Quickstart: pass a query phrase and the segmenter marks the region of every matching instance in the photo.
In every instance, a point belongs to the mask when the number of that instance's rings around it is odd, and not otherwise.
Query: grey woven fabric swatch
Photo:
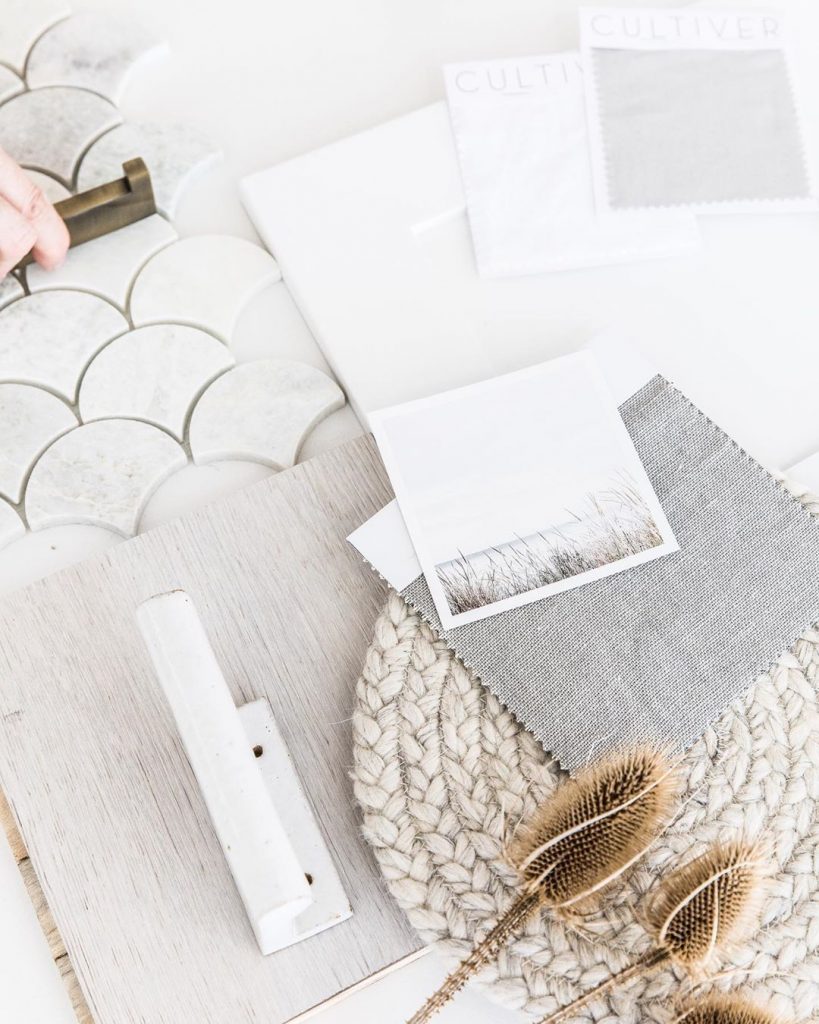
[[[810,192],[798,118],[784,53],[778,50],[718,51],[651,51],[595,49],[592,53],[606,166],[607,190],[612,208],[621,208],[739,200],[807,198]]]
[[[402,592],[459,656],[569,770],[579,767],[600,750],[640,740],[670,740],[686,747],[819,617],[819,523],[792,496],[669,383],[656,376],[619,409],[682,549],[656,561],[507,612],[447,631],[442,630],[423,575]]]

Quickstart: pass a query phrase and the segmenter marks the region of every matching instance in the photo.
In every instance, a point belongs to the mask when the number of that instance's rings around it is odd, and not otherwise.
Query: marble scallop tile
[[[0,309],[17,299],[21,298],[26,293],[19,281],[15,276],[11,274],[0,280]]]
[[[132,282],[141,268],[152,256],[177,239],[177,234],[165,218],[159,215],[153,215],[101,238],[90,241],[70,250],[63,265],[55,270],[47,271],[33,264],[26,271],[29,290],[34,293],[47,289],[62,288],[78,289],[93,292],[124,308]]]
[[[8,383],[0,385],[0,487],[0,495],[15,504],[21,500],[24,483],[32,466],[41,452],[62,433],[77,425],[77,419],[66,404],[49,392],[35,386]]]
[[[287,468],[295,463],[302,441],[316,424],[345,403],[344,395],[333,380],[319,370],[300,362],[273,359],[242,364],[222,375],[207,389],[195,407],[191,420],[189,439],[194,460],[199,464],[224,459],[250,460],[278,468]]]
[[[79,172],[78,189],[85,190],[121,175],[123,162],[138,155],[144,159],[150,171],[157,207],[160,212],[173,219],[179,199],[185,188],[195,176],[204,171],[221,156],[220,150],[195,129],[183,124],[141,124],[125,123],[108,132],[92,145],[82,161]]]
[[[66,186],[50,175],[37,170],[33,170],[29,168],[26,173],[31,182],[38,186],[46,197],[53,203],[55,203],[69,197],[72,193]]]
[[[91,90],[116,103],[120,101],[128,80],[137,67],[167,49],[163,42],[135,23],[118,19],[96,11],[84,11],[72,15],[45,32],[32,47],[26,67],[26,77],[29,87],[33,89],[49,86],[69,86]]]
[[[71,181],[76,164],[86,149],[97,136],[120,122],[121,118],[116,108],[108,101],[93,93],[76,88],[57,87],[38,89],[15,96],[0,107],[0,136],[4,149],[23,165],[50,172],[66,183]]]
[[[25,534],[25,528],[23,522],[13,508],[0,498],[0,548],[4,547]]]
[[[264,249],[244,239],[223,235],[200,235],[182,239],[166,248],[150,260],[134,282],[129,311],[136,326],[165,321],[181,322],[204,327],[229,343],[233,328],[244,305],[266,285],[281,279],[277,263]]]
[[[15,95],[23,90],[25,86],[22,80],[16,73],[6,66],[0,64],[0,103]]]
[[[127,330],[128,322],[110,303],[93,295],[74,291],[47,291],[36,295],[27,296],[0,311],[0,381],[12,381],[40,385],[53,391],[73,402],[81,373],[95,354],[110,340]]]
[[[189,411],[196,397],[210,381],[235,363],[226,346],[211,335],[188,325],[164,324],[139,328],[112,342],[94,360],[83,378],[79,400],[81,418],[86,422],[103,417],[124,416],[146,420],[166,429],[182,441]]]
[[[61,19],[70,15],[70,5],[64,0],[3,0],[0,16],[0,61],[22,72],[26,58],[32,46],[40,35]]]
[[[135,534],[143,507],[151,494],[162,481],[188,462],[182,447],[164,432],[148,424],[128,419],[109,419],[82,425],[55,441],[34,466],[26,491],[25,508],[29,524],[34,530],[71,523],[102,526],[127,538]]]

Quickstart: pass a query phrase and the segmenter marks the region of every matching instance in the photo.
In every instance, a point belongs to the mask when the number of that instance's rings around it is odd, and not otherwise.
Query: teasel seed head
[[[581,912],[594,902],[595,896],[642,856],[667,823],[680,788],[677,774],[664,751],[645,747],[614,754],[580,772],[560,785],[553,795],[520,830],[508,851],[507,858],[518,874],[524,891],[540,891],[543,906]]]
[[[665,825],[679,788],[675,769],[664,752],[645,748],[611,756],[562,782],[519,832],[506,856],[519,875],[520,891],[492,929],[407,1023],[425,1024],[450,1001],[471,976],[496,957],[505,944],[530,916],[545,906],[558,911],[576,911],[593,902],[595,895],[641,857]]]
[[[675,1019],[674,1024],[785,1024],[782,1018],[754,1004],[741,996],[731,995],[711,995],[698,1000],[696,1004],[685,1010]]]
[[[755,924],[764,892],[764,886],[769,870],[765,851],[761,846],[738,841],[712,847],[705,854],[672,872],[662,884],[648,915],[649,923],[655,932],[658,945],[671,960],[688,969],[702,965],[738,940],[742,940]]]

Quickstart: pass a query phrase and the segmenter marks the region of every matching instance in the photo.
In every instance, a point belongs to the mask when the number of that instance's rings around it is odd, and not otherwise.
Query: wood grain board
[[[11,596],[0,607],[0,775],[52,912],[97,1024],[279,1024],[419,950],[421,944],[391,900],[362,838],[348,774],[353,689],[384,593],[384,586],[343,539],[392,496],[371,439],[359,439],[187,517],[168,524]],[[260,956],[134,619],[135,606],[150,595],[177,587],[187,589],[197,606],[237,704],[265,696],[270,702],[354,908],[351,920],[268,958]]]
[[[47,940],[50,952],[58,969],[69,996],[78,1024],[94,1024],[82,991],[61,937],[54,921],[12,811],[1,791],[0,794],[0,833],[4,833],[21,874],[28,897],[35,911],[41,928]]]

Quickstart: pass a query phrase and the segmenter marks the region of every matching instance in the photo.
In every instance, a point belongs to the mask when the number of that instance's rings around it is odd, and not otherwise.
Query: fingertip
[[[58,224],[51,225],[46,242],[41,234],[34,251],[35,261],[45,270],[49,271],[56,270],[64,264],[70,245],[70,237],[64,221],[60,220]]]

